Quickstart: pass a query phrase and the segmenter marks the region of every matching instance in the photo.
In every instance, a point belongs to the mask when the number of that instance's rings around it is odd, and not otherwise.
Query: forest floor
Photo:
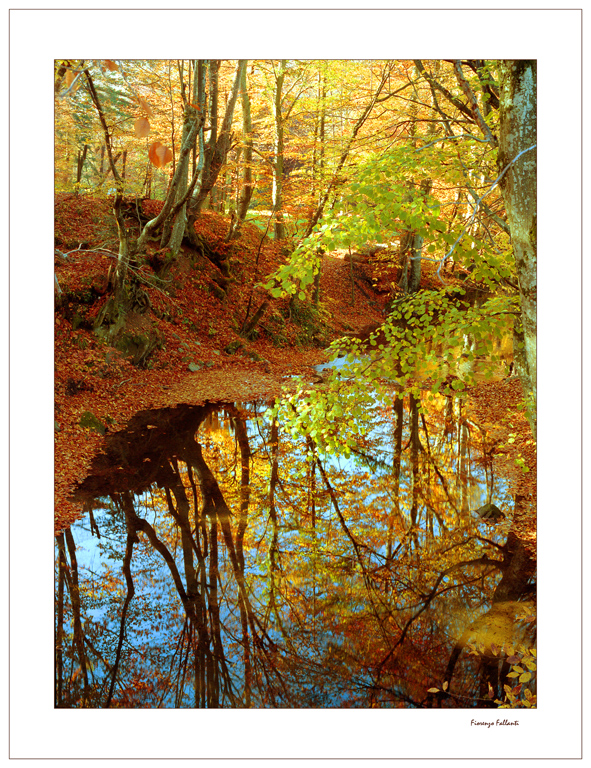
[[[229,261],[230,278],[221,294],[219,270],[212,262],[184,245],[179,259],[166,271],[165,254],[155,242],[148,247],[137,274],[149,301],[149,308],[135,317],[138,333],[156,333],[159,344],[142,369],[96,336],[91,327],[107,300],[109,268],[114,265],[117,252],[117,234],[109,201],[74,195],[57,195],[55,205],[55,246],[66,258],[56,253],[55,372],[55,530],[62,531],[82,515],[82,509],[69,498],[76,484],[83,480],[104,438],[102,427],[111,432],[119,430],[140,410],[172,407],[182,403],[272,401],[293,375],[313,376],[313,366],[327,361],[325,349],[332,340],[382,320],[389,286],[397,277],[397,268],[387,259],[369,259],[360,254],[352,264],[344,251],[324,256],[321,272],[319,312],[297,301],[273,300],[269,305],[253,339],[246,341],[239,332],[247,315],[251,317],[268,295],[258,285],[286,259],[280,245],[268,238],[253,224],[245,224],[238,239],[225,243],[230,218],[208,211],[199,216],[197,231],[212,250]],[[487,429],[501,471],[514,479],[516,492],[535,500],[535,446],[522,408],[523,394],[517,377],[472,386],[468,391],[474,418]],[[535,547],[535,510],[533,519],[523,521],[521,535]],[[143,212],[151,217],[162,203],[145,200]],[[421,288],[436,283],[433,273],[425,268]],[[101,431],[92,428],[92,417],[100,421]],[[530,472],[525,472],[518,466],[522,458]]]

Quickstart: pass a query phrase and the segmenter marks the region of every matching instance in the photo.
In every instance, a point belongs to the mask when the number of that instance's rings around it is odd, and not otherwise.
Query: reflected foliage
[[[56,706],[101,708],[330,707],[496,707],[507,703],[507,686],[518,699],[511,667],[535,646],[535,563],[513,529],[513,519],[523,500],[496,473],[486,433],[470,420],[460,399],[431,395],[422,403],[412,396],[378,401],[366,412],[365,427],[343,454],[323,452],[311,434],[292,434],[266,406],[239,404],[185,406],[137,414],[124,432],[108,436],[88,478],[77,489],[76,499],[85,503],[89,517],[56,538]],[[479,511],[492,505],[503,514],[481,518]],[[535,678],[529,678],[527,702],[535,695]]]

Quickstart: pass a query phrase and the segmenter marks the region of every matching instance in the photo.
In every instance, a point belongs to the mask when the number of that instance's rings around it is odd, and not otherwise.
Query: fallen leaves
[[[75,249],[66,259],[56,258],[56,276],[69,305],[60,307],[55,316],[55,446],[56,468],[55,491],[55,528],[59,531],[71,524],[83,511],[68,500],[75,485],[83,479],[103,439],[96,432],[79,426],[82,413],[89,411],[112,431],[118,431],[140,410],[206,402],[273,400],[293,375],[310,374],[311,367],[327,360],[324,350],[312,344],[285,298],[272,302],[255,338],[247,341],[238,335],[250,306],[251,315],[264,296],[254,284],[275,271],[285,259],[279,244],[264,238],[261,231],[252,224],[244,224],[238,239],[225,243],[230,220],[210,210],[199,215],[195,229],[212,250],[227,257],[232,266],[225,299],[220,300],[211,287],[219,270],[208,259],[184,247],[165,277],[159,280],[150,263],[159,247],[150,243],[137,273],[151,304],[150,319],[162,337],[162,348],[153,353],[148,370],[138,370],[122,355],[99,340],[92,331],[92,324],[105,302],[105,278],[116,252],[116,241],[111,244],[114,254],[89,249],[107,246],[109,233],[114,236],[111,202],[75,195],[57,195],[55,232],[62,249]],[[488,422],[498,448],[498,457],[520,493],[535,497],[535,447],[522,408],[522,392],[516,378],[472,387],[469,393],[476,420]],[[386,293],[371,289],[372,267],[369,261],[356,265],[358,279],[352,284],[349,260],[340,253],[323,257],[320,287],[328,340],[382,319]],[[141,202],[143,216],[151,218],[160,212],[163,201],[145,200]],[[531,471],[525,474],[514,461],[520,455]],[[507,442],[510,434],[516,434],[514,442]],[[529,533],[535,535],[535,519]],[[433,279],[428,269],[424,280]],[[223,351],[236,348],[235,355]]]

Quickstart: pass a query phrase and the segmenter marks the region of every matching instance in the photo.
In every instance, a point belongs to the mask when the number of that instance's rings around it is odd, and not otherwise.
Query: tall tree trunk
[[[390,513],[388,526],[386,564],[391,564],[394,555],[393,544],[394,527],[395,523],[399,522],[400,514],[400,483],[402,459],[402,440],[404,413],[403,409],[404,403],[402,399],[395,395],[393,405],[393,410],[396,416],[396,424],[393,435],[394,451],[392,469],[392,496],[393,504]]]
[[[326,68],[326,62],[322,62],[323,67],[318,76],[319,80],[318,87],[318,109],[315,130],[315,136],[313,162],[313,173],[314,193],[318,189],[322,188],[324,178],[325,158],[326,115],[326,99],[327,91]]]
[[[65,574],[67,567],[67,562],[65,558],[65,544],[63,532],[56,535],[58,543],[58,578],[55,645],[55,694],[54,705],[56,708],[62,706],[63,702],[63,644],[65,635],[64,626],[64,589],[66,578]]]
[[[116,194],[113,209],[117,224],[119,240],[119,251],[115,277],[115,316],[121,312],[124,304],[127,275],[131,258],[135,249],[130,242],[122,211],[123,191],[124,187],[123,182],[116,168],[112,151],[110,134],[104,113],[89,70],[85,69],[84,73],[86,78],[90,95],[98,114],[103,130],[110,171],[112,172],[116,187]]]
[[[322,62],[323,67],[321,72],[319,72],[319,88],[318,97],[319,103],[318,107],[317,122],[315,129],[315,137],[313,163],[313,173],[314,195],[316,195],[316,189],[321,190],[324,179],[325,159],[326,115],[326,99],[327,91],[326,68],[326,62]],[[314,306],[318,308],[320,296],[320,285],[322,266],[322,257],[318,262],[318,269],[314,277],[313,300]],[[318,203],[322,192],[318,192]]]
[[[194,129],[196,121],[201,124],[204,120],[200,119],[199,111],[189,106],[198,103],[199,96],[198,92],[199,82],[196,60],[193,64],[194,73],[193,82],[193,89],[187,98],[184,80],[182,80],[182,88],[183,100],[185,108],[181,142],[181,151],[177,166],[174,170],[173,176],[178,175],[178,183],[175,195],[175,203],[182,206],[164,223],[161,239],[161,247],[168,247],[173,257],[177,257],[184,234],[187,220],[186,211],[186,201],[191,155],[196,145],[197,133]],[[192,185],[197,183],[197,175],[194,170]],[[184,76],[179,64],[180,76]],[[189,83],[191,73],[189,70]]]
[[[198,110],[188,103],[185,109],[185,121],[189,127],[187,131],[183,133],[184,139],[179,155],[177,166],[170,183],[163,207],[158,215],[153,219],[146,223],[137,241],[137,248],[142,247],[150,236],[157,231],[159,227],[165,223],[169,217],[174,218],[190,196],[197,180],[197,174],[194,175],[188,188],[183,188],[182,182],[186,177],[185,173],[193,145],[203,121],[202,117]],[[184,190],[181,195],[179,187]]]
[[[320,199],[316,209],[309,220],[304,237],[308,237],[322,216],[325,207],[330,197],[338,183],[340,174],[359,131],[369,117],[379,99],[382,92],[389,81],[391,71],[393,66],[390,62],[385,68],[383,72],[378,86],[370,101],[357,121],[336,166],[335,172],[333,173],[331,181],[327,184],[325,190]]]
[[[163,229],[160,246],[162,247],[168,246],[173,258],[177,256],[180,248],[186,225],[186,201],[177,213],[170,229],[165,225]],[[183,156],[183,162],[180,171],[180,177],[175,200],[177,203],[185,196],[187,188],[190,157],[191,151]],[[191,131],[191,120],[187,114],[186,115],[183,126],[183,130],[181,142],[181,146],[187,142],[189,134]],[[193,148],[195,145],[195,141],[193,141]]]
[[[273,175],[272,196],[272,202],[275,215],[274,236],[276,240],[282,240],[284,236],[284,228],[282,207],[283,201],[284,123],[282,112],[282,96],[287,60],[281,60],[278,73],[275,79],[276,84],[274,98],[274,128],[275,132],[274,141]]]
[[[414,231],[412,234],[412,241],[410,247],[410,261],[408,279],[408,292],[413,293],[419,290],[421,275],[421,264],[423,244],[424,240],[423,236]],[[411,108],[412,121],[410,136],[411,134],[413,146],[416,148],[416,131],[418,119],[418,104],[419,96],[415,89],[415,99],[412,103]],[[418,186],[420,201],[424,200],[429,194],[431,189],[432,183],[431,179],[423,179]],[[431,122],[427,130],[427,136],[432,137],[435,131],[436,122]],[[415,75],[418,76],[418,69],[415,68]],[[439,72],[439,66],[436,66],[436,72]]]
[[[241,96],[244,142],[243,173],[242,186],[238,203],[237,212],[237,217],[240,222],[244,222],[249,206],[253,191],[252,163],[253,145],[253,134],[250,101],[248,90],[246,66],[241,73]]]
[[[76,187],[75,192],[77,196],[79,193],[79,188],[81,181],[83,170],[84,165],[86,158],[89,145],[85,144],[82,152],[78,152],[77,166],[76,183]]]
[[[537,389],[536,337],[537,327],[537,171],[536,155],[537,135],[537,69],[535,60],[511,60],[500,63],[500,119],[498,164],[501,171],[508,167],[501,180],[501,189],[506,208],[518,277],[524,347],[524,366],[519,366],[518,371],[525,391],[531,398],[530,422],[534,436],[536,435],[536,418],[535,413]]]
[[[214,186],[231,145],[231,127],[235,106],[238,96],[242,79],[242,72],[246,67],[246,60],[239,60],[235,75],[231,93],[227,103],[224,117],[219,135],[216,139],[217,123],[217,72],[214,68],[212,86],[215,91],[212,95],[210,110],[216,110],[211,112],[210,119],[212,128],[210,140],[206,149],[201,184],[198,190],[194,195],[190,206],[191,212],[188,220],[194,223],[196,216],[201,209],[205,199]]]

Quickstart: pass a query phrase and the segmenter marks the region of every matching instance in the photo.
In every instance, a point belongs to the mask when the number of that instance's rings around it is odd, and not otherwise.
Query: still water
[[[56,706],[102,708],[278,707],[282,708],[383,707],[406,708],[495,706],[504,696],[509,657],[535,642],[532,571],[515,574],[510,534],[514,505],[513,488],[496,472],[485,430],[473,422],[459,399],[429,396],[419,404],[414,398],[376,403],[367,416],[368,428],[349,455],[323,455],[309,438],[292,437],[262,404],[230,403],[139,412],[125,431],[111,435],[76,496],[87,512],[73,528],[56,538]]]

